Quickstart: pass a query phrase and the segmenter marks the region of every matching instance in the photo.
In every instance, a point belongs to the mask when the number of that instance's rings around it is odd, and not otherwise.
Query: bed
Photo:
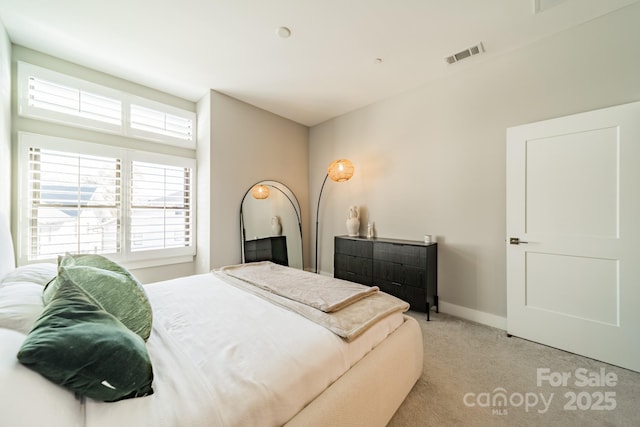
[[[2,254],[0,269],[0,426],[85,426],[89,427],[124,426],[184,427],[191,426],[385,426],[422,373],[423,359],[422,335],[416,320],[395,309],[383,315],[374,315],[375,321],[365,327],[346,327],[338,322],[337,328],[352,334],[340,336],[330,327],[292,309],[279,292],[259,286],[247,279],[233,274],[237,268],[241,275],[245,266],[232,266],[209,273],[144,285],[153,316],[150,333],[145,344],[153,369],[153,394],[111,402],[103,402],[80,396],[52,382],[20,363],[16,358],[43,309],[43,288],[59,271],[56,265],[39,264],[15,268],[6,224],[0,227]],[[367,295],[334,312],[344,312],[373,299],[373,295]],[[278,266],[276,273],[298,278],[300,271]],[[319,276],[303,272],[305,280]]]

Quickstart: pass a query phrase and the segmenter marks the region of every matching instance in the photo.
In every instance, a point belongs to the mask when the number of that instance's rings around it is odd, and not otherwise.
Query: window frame
[[[30,194],[29,169],[29,148],[34,147],[57,151],[116,158],[121,159],[120,196],[121,194],[120,217],[121,225],[119,247],[119,252],[104,255],[130,268],[139,268],[193,261],[196,251],[196,159],[145,151],[48,135],[25,132],[18,132],[18,194],[23,195],[18,202],[18,220],[17,251],[18,265],[39,262],[55,261],[57,258],[30,260],[29,222],[32,206]],[[130,195],[131,187],[131,165],[133,161],[140,161],[168,166],[191,168],[190,185],[191,196],[188,210],[190,221],[190,245],[182,247],[158,249],[143,251],[131,251],[131,220],[130,216],[131,202]]]
[[[121,91],[26,62],[17,61],[17,109],[20,116],[103,132],[170,145],[191,149],[196,149],[197,117],[195,112]],[[112,124],[78,115],[59,112],[33,106],[29,102],[29,80],[31,76],[56,84],[64,85],[72,89],[83,91],[120,101],[121,108],[119,125]],[[163,132],[155,132],[147,131],[133,127],[131,121],[131,110],[133,104],[192,121],[190,139],[173,136]]]
[[[189,158],[169,155],[138,150],[126,149],[123,171],[124,174],[122,178],[123,186],[127,188],[124,196],[127,200],[124,208],[124,225],[126,228],[123,234],[126,238],[124,240],[126,244],[124,248],[127,259],[137,261],[152,258],[161,258],[187,256],[195,257],[196,251],[196,212],[195,208],[196,198],[196,182],[195,178],[196,168],[196,160]],[[139,161],[149,163],[162,164],[166,166],[174,166],[187,168],[191,168],[190,187],[190,192],[191,196],[190,200],[189,209],[191,244],[186,247],[157,249],[146,251],[131,251],[131,219],[130,215],[131,209],[131,166],[133,161]]]
[[[18,61],[18,99],[17,106],[19,115],[30,118],[110,133],[115,134],[124,134],[123,117],[123,112],[125,108],[120,92],[106,87],[31,64]],[[121,111],[121,117],[119,125],[109,123],[80,116],[32,106],[29,101],[29,80],[31,76],[56,84],[62,85],[67,87],[120,101]]]
[[[196,128],[196,114],[192,112],[137,96],[129,95],[127,99],[125,115],[126,115],[126,126],[127,136],[142,139],[164,143],[168,141],[179,141],[181,146],[190,145],[190,148],[195,148]],[[132,109],[134,105],[161,112],[166,115],[176,116],[183,119],[191,120],[192,131],[191,134],[191,139],[185,139],[171,136],[161,132],[152,132],[134,127],[132,121]]]

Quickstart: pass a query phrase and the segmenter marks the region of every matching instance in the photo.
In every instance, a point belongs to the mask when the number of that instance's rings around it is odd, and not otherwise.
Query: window
[[[116,158],[93,156],[50,150],[33,146],[28,148],[28,174],[27,181],[28,217],[29,260],[51,259],[64,252],[109,254],[118,253],[120,247],[121,211],[120,173],[121,160]]]
[[[109,124],[120,126],[122,113],[122,104],[119,100],[59,84],[35,77],[28,76],[28,106],[35,108],[74,116]]]
[[[26,63],[18,62],[18,114],[27,117],[49,121],[111,133],[124,134],[123,119],[123,103],[119,92],[111,89]]]
[[[19,144],[20,203],[19,228],[19,255],[21,263],[50,260],[66,252],[108,254],[111,258],[124,262],[128,262],[179,256],[191,256],[195,255],[194,228],[194,201],[193,180],[195,163],[194,159],[131,150],[123,148],[28,133],[19,133]]]
[[[196,116],[194,112],[146,99],[30,64],[18,61],[18,113],[23,116],[48,121],[52,121],[75,127],[82,127],[104,132],[120,134],[128,137],[144,139],[187,148],[195,148],[195,131]]]
[[[138,161],[132,161],[131,166],[131,207],[130,211],[132,240],[132,251],[153,250],[182,247],[189,244],[191,236],[191,226],[190,207],[192,198],[191,185],[191,168],[164,165]]]
[[[173,138],[185,141],[193,141],[193,125],[194,121],[191,116],[183,111],[174,110],[173,113],[168,112],[169,108],[159,109],[132,103],[130,106],[130,124],[132,136],[140,136],[141,138],[154,139],[159,135]],[[150,105],[152,103],[148,101],[144,104]]]

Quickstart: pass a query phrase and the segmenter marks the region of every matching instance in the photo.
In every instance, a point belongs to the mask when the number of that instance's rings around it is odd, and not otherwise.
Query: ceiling
[[[634,0],[266,0],[0,0],[0,16],[13,43],[39,51],[193,101],[200,99],[210,88],[295,121],[310,126],[469,67],[474,67],[497,56],[638,1]],[[451,65],[446,64],[445,57],[482,42],[485,53]],[[281,38],[275,32],[281,25],[291,29],[291,37]]]

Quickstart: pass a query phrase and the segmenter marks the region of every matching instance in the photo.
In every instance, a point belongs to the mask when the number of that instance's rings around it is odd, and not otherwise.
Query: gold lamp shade
[[[259,185],[254,186],[251,192],[252,196],[256,199],[265,199],[269,197],[269,190],[267,186],[261,184]]]
[[[354,166],[352,162],[347,159],[340,159],[336,160],[329,165],[327,172],[328,176],[334,181],[339,182],[343,182],[349,180],[353,176],[354,170]]]

